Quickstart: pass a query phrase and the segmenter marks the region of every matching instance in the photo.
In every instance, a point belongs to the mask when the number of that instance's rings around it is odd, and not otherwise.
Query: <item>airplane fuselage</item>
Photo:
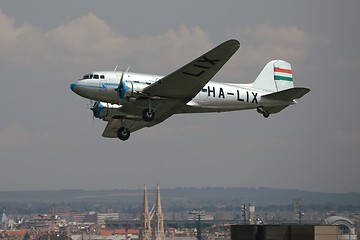
[[[288,105],[296,102],[269,101],[268,99],[262,99],[262,95],[268,94],[271,92],[255,89],[249,84],[242,84],[222,83],[213,81],[209,81],[196,96],[188,101],[185,108],[179,110],[177,113],[215,112],[231,111],[255,108],[259,106],[265,107],[269,105],[274,106]],[[160,80],[163,76],[126,72],[124,73],[123,80],[127,87],[128,96],[120,96],[116,90],[118,88],[121,77],[123,73],[115,71],[102,71],[88,74],[89,79],[82,79],[71,84],[71,89],[79,95],[92,100],[121,105],[125,106],[141,99],[141,90],[150,85]]]

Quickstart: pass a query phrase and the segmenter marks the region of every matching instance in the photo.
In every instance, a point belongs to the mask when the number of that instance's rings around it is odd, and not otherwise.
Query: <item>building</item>
[[[339,229],[335,226],[315,225],[231,225],[231,240],[299,240],[297,239],[306,240],[338,240],[339,233]]]
[[[47,233],[40,236],[39,240],[72,240],[71,237],[65,234],[55,233]]]
[[[354,222],[344,217],[338,216],[332,216],[328,218],[322,220],[321,224],[332,225],[337,226],[339,229],[339,236],[338,240],[356,240],[357,238],[357,236]]]
[[[97,220],[96,218],[96,223],[100,225],[105,225],[105,220],[109,220],[107,219],[114,220],[118,220],[119,218],[119,213],[98,213],[96,214]]]
[[[191,211],[191,213],[190,211],[187,219],[191,221],[196,221],[200,219],[202,221],[214,220],[214,217],[210,215],[206,214],[203,212],[195,211]]]
[[[11,238],[18,239],[23,239],[27,232],[28,231],[23,229],[21,230],[0,230],[0,238],[9,239],[13,239]]]
[[[160,191],[159,184],[157,184],[157,188],[155,206],[155,212],[149,212],[148,203],[148,197],[146,185],[144,187],[143,210],[143,212],[141,216],[141,224],[140,222],[141,228],[139,234],[139,239],[142,240],[163,240],[165,239],[164,222],[164,216],[162,210],[160,195]],[[153,220],[153,224],[151,228],[151,225],[151,220]]]
[[[301,203],[302,199],[300,198],[295,198],[292,200],[293,210],[293,220],[298,220],[300,223],[301,219],[302,213],[301,207]]]
[[[154,218],[153,225],[154,223],[153,232],[153,240],[163,240],[165,239],[164,222],[164,216],[162,210],[161,202],[160,197],[160,191],[159,184],[157,184],[156,202],[155,209]]]
[[[148,204],[148,200],[147,189],[146,185],[144,185],[143,205],[141,219],[141,228],[139,234],[139,239],[142,240],[151,240],[152,235],[151,228],[150,216]]]
[[[255,204],[253,203],[249,203],[249,208],[248,206],[249,214],[249,224],[254,224],[256,223],[255,214]]]

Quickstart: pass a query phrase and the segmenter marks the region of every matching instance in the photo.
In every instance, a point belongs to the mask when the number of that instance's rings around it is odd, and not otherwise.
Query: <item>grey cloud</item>
[[[145,181],[160,182],[162,187],[186,186],[256,186],[291,188],[324,191],[360,191],[357,185],[359,164],[359,96],[358,98],[359,34],[356,30],[359,16],[356,11],[358,3],[319,0],[316,4],[308,2],[279,4],[275,8],[273,3],[250,1],[246,2],[230,1],[226,4],[216,1],[192,3],[157,1],[143,4],[141,9],[136,2],[121,3],[117,1],[101,2],[89,0],[86,4],[66,0],[51,4],[44,0],[37,0],[16,5],[3,0],[0,13],[0,81],[2,85],[0,89],[1,110],[0,119],[0,190],[82,188],[89,189],[132,188],[141,187]],[[69,88],[69,83],[88,71],[113,69],[116,64],[121,69],[130,66],[132,71],[156,74],[167,74],[228,38],[238,38],[242,47],[216,76],[215,80],[226,82],[248,83],[252,81],[269,59],[280,58],[291,62],[294,72],[295,85],[310,87],[312,91],[297,104],[265,120],[254,111],[213,114],[176,115],[157,126],[134,133],[129,141],[125,143],[100,137],[106,122],[91,121],[91,113],[87,108],[88,101],[73,94]]]

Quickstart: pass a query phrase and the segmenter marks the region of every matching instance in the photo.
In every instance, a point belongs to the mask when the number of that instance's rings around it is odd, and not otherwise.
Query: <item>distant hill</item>
[[[164,202],[168,204],[181,204],[194,202],[215,203],[244,203],[253,202],[261,206],[272,205],[291,204],[293,198],[302,198],[303,204],[325,204],[330,202],[335,204],[360,206],[360,193],[326,193],[294,190],[270,188],[247,188],[243,187],[239,188],[209,187],[197,188],[180,187],[173,189],[161,189],[161,196]],[[4,191],[0,192],[0,203],[11,202],[27,203],[32,202],[52,203],[79,202],[115,202],[119,204],[126,203],[142,203],[143,190],[100,190],[96,191],[82,190],[57,190],[55,191]],[[150,202],[154,197],[155,189],[148,189]]]

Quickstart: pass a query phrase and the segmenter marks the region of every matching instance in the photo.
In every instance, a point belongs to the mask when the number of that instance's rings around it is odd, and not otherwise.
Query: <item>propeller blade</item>
[[[117,92],[120,97],[122,93],[123,83],[124,71],[122,71],[122,73],[118,87],[115,89]]]
[[[96,101],[95,100],[94,104],[92,100],[90,100],[91,104],[92,107],[90,107],[90,111],[91,109],[93,113],[92,116],[92,120],[94,121],[95,116],[98,106],[98,102]]]

